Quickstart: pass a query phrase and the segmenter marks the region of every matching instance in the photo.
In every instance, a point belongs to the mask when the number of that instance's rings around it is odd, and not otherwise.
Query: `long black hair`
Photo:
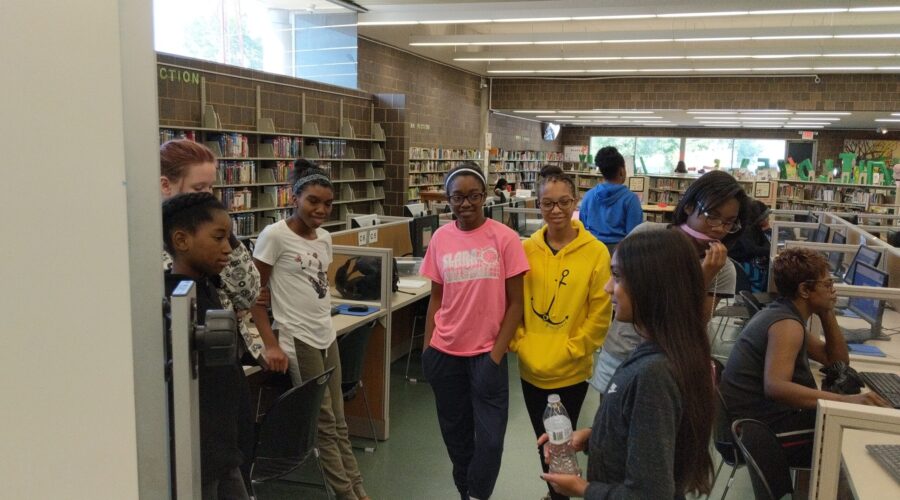
[[[631,300],[634,324],[644,337],[656,344],[666,357],[682,396],[683,409],[676,437],[674,469],[676,491],[708,494],[711,489],[712,463],[708,447],[714,416],[714,397],[710,365],[711,351],[707,336],[704,309],[705,287],[702,271],[693,245],[682,231],[656,230],[631,234],[618,245],[615,252],[616,269]]]
[[[738,221],[741,225],[741,230],[735,233],[728,234],[722,241],[726,245],[735,240],[746,227],[749,209],[749,198],[740,184],[733,176],[723,171],[711,171],[701,176],[686,189],[674,211],[673,218],[673,225],[685,224],[692,213],[699,209],[706,211],[715,211],[730,200],[735,199],[739,205]]]

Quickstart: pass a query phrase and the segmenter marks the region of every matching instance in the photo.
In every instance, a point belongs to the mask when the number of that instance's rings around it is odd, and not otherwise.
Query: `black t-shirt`
[[[794,417],[803,413],[811,413],[813,422],[807,422],[810,426],[814,425],[815,412],[807,412],[767,398],[764,389],[765,360],[770,327],[776,322],[788,319],[794,320],[803,325],[803,320],[798,311],[788,299],[779,299],[755,315],[744,328],[730,355],[723,374],[720,390],[730,413],[733,419],[750,418],[760,420],[781,433],[779,423],[789,417]],[[793,382],[813,389],[817,389],[809,364],[808,354],[804,343],[796,356],[792,378]]]
[[[241,406],[248,404],[244,390],[245,383],[242,368],[236,358],[234,363],[226,366],[206,367],[201,361],[199,371],[199,398],[201,446],[201,481],[206,483],[221,476],[224,472],[239,467],[243,460],[238,443],[238,422]],[[166,296],[169,297],[181,281],[196,281],[197,319],[199,324],[205,323],[206,310],[222,308],[214,281],[218,277],[196,280],[189,277],[165,271]]]

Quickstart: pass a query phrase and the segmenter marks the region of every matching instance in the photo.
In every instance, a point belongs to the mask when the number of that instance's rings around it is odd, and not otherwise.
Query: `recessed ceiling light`
[[[800,115],[835,115],[842,116],[851,115],[851,112],[843,112],[837,111],[833,112],[829,111],[796,111],[795,114]]]

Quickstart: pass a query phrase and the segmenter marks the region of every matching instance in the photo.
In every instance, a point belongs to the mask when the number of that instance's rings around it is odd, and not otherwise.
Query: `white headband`
[[[458,174],[463,173],[470,173],[476,175],[486,186],[486,180],[481,172],[470,168],[460,168],[449,173],[446,179],[444,184],[445,190],[449,192],[449,185],[452,178]]]

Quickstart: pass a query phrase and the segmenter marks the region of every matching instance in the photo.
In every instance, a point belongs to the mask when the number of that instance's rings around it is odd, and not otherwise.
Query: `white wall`
[[[0,22],[0,160],[3,215],[0,219],[0,328],[3,344],[0,353],[0,482],[4,498],[138,498],[138,430],[134,387],[144,382],[160,385],[136,371],[133,354],[133,327],[154,310],[158,326],[160,290],[158,270],[151,279],[147,260],[130,254],[128,221],[146,224],[146,241],[159,241],[158,200],[153,195],[143,200],[143,215],[134,212],[142,207],[126,198],[126,180],[145,183],[156,175],[158,157],[154,155],[155,95],[146,95],[152,84],[137,87],[144,97],[137,97],[128,83],[153,78],[150,5],[141,10],[129,5],[122,14],[118,0],[82,0],[75,2],[44,2],[29,0],[3,0]],[[150,304],[142,317],[132,314],[132,301],[140,297]],[[156,438],[160,440],[158,415],[165,410],[157,402],[145,409],[154,415]],[[123,69],[123,58],[129,67],[151,68],[148,76],[129,74]],[[141,178],[126,175],[126,160],[130,163],[128,169],[151,169]],[[153,112],[135,117],[135,101]],[[140,234],[141,227],[131,226],[132,235]],[[157,189],[143,184],[129,189]],[[166,458],[156,457],[156,471]],[[134,57],[151,63],[132,64]],[[152,349],[146,355],[156,357],[160,353]],[[160,476],[147,479],[159,483]]]

